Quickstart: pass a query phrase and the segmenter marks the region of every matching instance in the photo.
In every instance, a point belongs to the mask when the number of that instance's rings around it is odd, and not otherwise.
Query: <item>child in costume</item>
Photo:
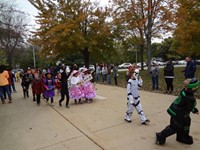
[[[35,78],[32,82],[32,89],[33,97],[33,101],[36,101],[37,99],[37,105],[40,105],[41,93],[45,92],[44,91],[44,86],[42,81],[39,77],[39,75],[40,74],[36,73],[34,75]]]
[[[31,84],[31,80],[28,74],[27,73],[23,73],[25,74],[22,74],[22,80],[21,85],[23,89],[23,94],[25,99],[27,97],[28,99],[29,95],[29,85]]]
[[[49,97],[51,100],[51,105],[54,106],[54,99],[55,93],[54,92],[55,82],[53,78],[52,77],[51,73],[49,71],[46,75],[46,79],[44,81],[44,88],[45,86],[44,96],[46,99],[48,103]]]
[[[94,85],[91,81],[93,78],[90,72],[91,71],[86,68],[84,68],[83,71],[83,80],[87,80],[82,84],[82,88],[84,95],[85,99],[86,97],[86,102],[90,103],[94,100],[93,99],[96,95],[95,89]]]
[[[81,87],[82,81],[80,80],[79,73],[77,70],[74,70],[71,75],[72,75],[70,78],[70,83],[69,92],[70,98],[74,99],[76,104],[77,104],[77,100],[79,99],[79,103],[82,104],[81,99],[82,97],[83,99],[84,95],[81,89]]]
[[[190,113],[191,112],[195,114],[199,114],[199,112],[197,108],[196,107],[196,100],[194,96],[194,94],[198,88],[198,86],[200,83],[196,78],[192,78],[194,79],[186,79],[184,82],[184,87],[181,91],[180,94],[170,106],[167,111],[170,116],[171,116],[170,123],[165,129],[160,132],[157,132],[156,135],[156,143],[160,144],[161,145],[165,144],[166,140],[166,138],[176,133],[176,140],[179,142],[187,144],[193,144],[193,140],[192,136],[189,135],[191,122]]]
[[[141,77],[139,75],[139,69],[134,69],[134,71],[129,73],[131,78],[128,80],[127,87],[127,92],[128,98],[127,96],[128,101],[127,105],[127,109],[124,120],[130,123],[131,121],[131,117],[133,113],[134,108],[134,106],[137,111],[139,115],[141,120],[141,124],[145,125],[149,123],[150,121],[150,120],[146,118],[143,111],[142,106],[140,102],[139,89],[142,85],[143,81]]]

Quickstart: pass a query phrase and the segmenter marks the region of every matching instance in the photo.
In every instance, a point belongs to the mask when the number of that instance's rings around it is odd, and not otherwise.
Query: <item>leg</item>
[[[62,106],[62,102],[64,99],[64,94],[65,93],[61,92],[61,99],[59,101],[59,106]]]
[[[165,80],[167,87],[166,93],[169,92],[169,78],[165,78]]]
[[[4,103],[5,105],[5,101],[3,95],[3,88],[4,87],[0,86],[0,97],[3,105]]]
[[[149,123],[150,121],[150,120],[146,118],[143,111],[142,106],[140,102],[140,101],[139,97],[135,102],[134,106],[135,106],[136,109],[138,114],[139,114],[141,120],[141,124],[145,125]]]
[[[155,77],[155,82],[156,90],[158,90],[159,86],[158,80],[158,76]]]
[[[41,94],[37,94],[36,97],[37,95],[37,103],[39,106],[40,102]]]
[[[134,105],[128,100],[127,106],[127,110],[125,115],[125,119],[124,117],[125,121],[130,122],[131,122],[131,117],[133,113],[134,107]]]
[[[170,125],[165,128],[165,129],[160,132],[156,133],[156,143],[160,144],[161,145],[165,144],[166,140],[166,138],[176,133],[178,128],[176,125],[175,121],[176,122],[171,116],[170,123]]]
[[[69,96],[69,92],[67,90],[66,95],[66,107],[69,108],[69,98],[70,100]]]
[[[155,88],[155,77],[152,77],[152,90],[156,89]]]
[[[189,116],[187,117],[185,117],[184,122],[184,128],[178,132],[177,131],[177,136],[176,140],[183,143],[188,144],[193,144],[193,140],[192,136],[189,135],[190,130],[191,120]]]

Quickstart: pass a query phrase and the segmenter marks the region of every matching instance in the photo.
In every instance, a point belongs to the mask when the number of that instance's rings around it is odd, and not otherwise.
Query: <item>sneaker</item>
[[[54,106],[54,103],[51,103],[51,106]]]
[[[125,121],[129,123],[133,122],[132,121],[126,118],[124,118]]]
[[[66,108],[70,108],[67,104],[66,107]]]
[[[145,125],[146,125],[150,123],[150,121],[151,120],[147,119],[145,121],[140,124]]]

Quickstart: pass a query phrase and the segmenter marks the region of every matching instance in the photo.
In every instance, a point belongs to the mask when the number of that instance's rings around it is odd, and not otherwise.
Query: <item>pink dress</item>
[[[94,85],[91,81],[88,81],[82,84],[82,92],[84,93],[84,97],[88,99],[94,99],[92,98],[96,97],[96,93]],[[89,78],[87,77],[92,75],[89,74],[88,75],[84,75],[84,79]]]
[[[78,83],[80,80],[80,78],[78,77],[72,76],[70,81],[71,83],[71,87],[69,89],[69,94],[70,98],[75,99],[79,99],[84,97],[84,94],[81,89],[82,89],[80,85],[78,85]]]

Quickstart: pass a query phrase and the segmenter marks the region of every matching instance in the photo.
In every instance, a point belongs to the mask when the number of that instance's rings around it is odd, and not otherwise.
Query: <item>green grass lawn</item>
[[[166,85],[164,75],[163,68],[160,69],[159,82],[159,90],[157,91],[152,91],[152,87],[151,78],[147,70],[140,71],[140,76],[142,77],[143,81],[143,88],[142,86],[141,90],[148,91],[163,93],[165,93],[166,89]],[[179,95],[181,89],[183,88],[184,75],[185,74],[181,71],[185,69],[181,67],[177,67],[173,69],[175,70],[174,71],[175,77],[173,82],[174,88],[173,96],[174,95]],[[118,86],[126,88],[126,82],[125,78],[126,72],[118,72],[119,76],[118,77]],[[200,66],[197,66],[196,76],[200,81]],[[196,93],[196,98],[200,99],[200,88]],[[112,79],[112,85],[114,85],[114,79]]]

